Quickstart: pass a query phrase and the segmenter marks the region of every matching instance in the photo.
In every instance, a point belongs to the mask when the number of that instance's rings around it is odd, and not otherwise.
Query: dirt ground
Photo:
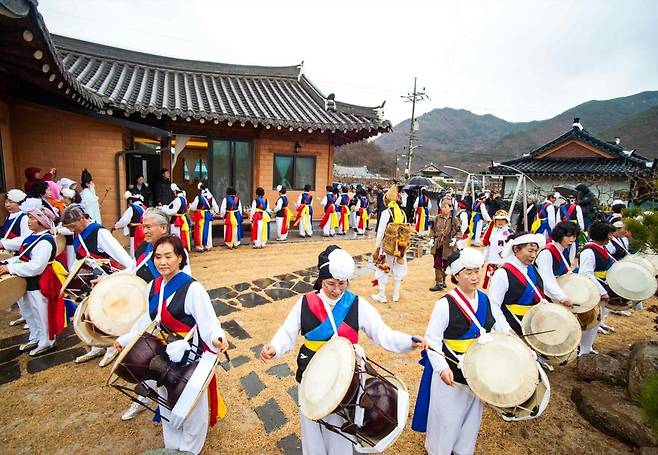
[[[35,374],[25,374],[19,379],[0,386],[0,414],[5,416],[0,422],[0,440],[4,454],[59,454],[82,453],[107,454],[134,454],[152,448],[162,447],[161,428],[152,423],[149,413],[143,413],[130,422],[122,422],[119,417],[129,404],[127,398],[105,384],[110,369],[100,369],[95,361],[83,365],[63,364]],[[242,454],[263,454],[280,453],[276,442],[289,435],[299,433],[297,406],[287,391],[295,385],[294,377],[280,378],[265,373],[271,366],[286,362],[294,372],[296,348],[284,357],[265,364],[256,359],[250,348],[268,342],[298,297],[286,299],[233,313],[223,319],[235,319],[252,337],[245,340],[231,340],[237,347],[231,351],[231,357],[248,356],[250,361],[227,372],[220,370],[220,387],[229,408],[227,417],[210,430],[203,453]],[[552,390],[551,401],[545,414],[532,422],[506,423],[486,407],[476,453],[535,454],[616,454],[633,453],[632,449],[596,430],[579,416],[569,397],[575,380],[574,364],[550,374]],[[319,241],[284,245],[275,243],[262,250],[243,248],[237,251],[221,249],[201,255],[194,254],[192,260],[193,273],[208,289],[297,270],[316,265],[317,255],[328,243]],[[425,257],[409,263],[409,275],[404,283],[400,303],[376,304],[386,322],[394,328],[413,334],[423,334],[434,303],[440,294],[426,291],[434,283],[431,257]],[[608,322],[617,328],[617,333],[597,338],[596,348],[600,351],[625,348],[633,341],[657,336],[652,327],[652,314],[645,311],[628,318],[611,316]],[[421,373],[418,352],[402,355],[387,353],[361,335],[362,343],[368,356],[402,377],[410,391],[413,406]],[[254,410],[274,397],[287,419],[287,423],[267,435]],[[423,454],[424,435],[411,431],[409,419],[405,432],[387,453]],[[239,380],[254,371],[267,388],[249,400]],[[372,240],[337,241],[354,255],[372,251],[374,244]],[[352,291],[367,298],[372,294],[371,276],[359,276],[349,284]],[[8,328],[6,321],[15,315],[3,313],[0,319],[1,339],[21,333],[18,328]],[[27,356],[23,355],[19,357],[23,372]]]

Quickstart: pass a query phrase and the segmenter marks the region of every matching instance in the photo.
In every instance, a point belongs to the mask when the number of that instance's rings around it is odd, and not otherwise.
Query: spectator
[[[37,167],[28,167],[25,171],[26,182],[24,186],[26,194],[30,192],[30,189],[33,184],[48,180],[52,180],[56,173],[56,168],[52,168],[48,173],[41,177],[41,168]]]
[[[102,221],[100,208],[99,199],[95,191],[95,185],[92,176],[86,168],[82,170],[81,181],[82,190],[80,194],[81,200],[81,206],[84,212],[95,222],[102,225]]]
[[[147,206],[152,206],[152,197],[150,189],[147,183],[146,183],[143,175],[139,175],[134,179],[133,184],[128,189],[134,194],[138,194],[142,196],[143,203]]]
[[[153,202],[155,206],[167,205],[176,197],[171,189],[170,172],[166,169],[161,169],[161,175],[159,181],[155,183],[154,190],[154,198]]]

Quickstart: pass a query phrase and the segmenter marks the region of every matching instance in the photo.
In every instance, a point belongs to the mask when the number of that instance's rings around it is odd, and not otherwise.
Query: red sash
[[[328,317],[325,307],[321,299],[317,293],[313,292],[305,294],[309,309],[320,322],[322,324]],[[337,328],[338,336],[344,337],[354,344],[358,342],[358,332],[343,321]],[[358,305],[358,301],[353,303]]]
[[[589,246],[590,247],[598,252],[603,256],[605,260],[610,261],[610,255],[607,249],[599,245],[592,242],[586,242],[585,247]]]

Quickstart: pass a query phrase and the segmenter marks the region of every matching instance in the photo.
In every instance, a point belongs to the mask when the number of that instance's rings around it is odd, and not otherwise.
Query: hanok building
[[[546,144],[519,158],[493,164],[489,169],[492,174],[505,175],[503,182],[503,194],[512,194],[516,185],[517,178],[512,175],[519,171],[528,176],[539,186],[539,191],[544,194],[551,192],[556,185],[586,183],[602,203],[610,203],[614,199],[621,198],[627,200],[637,196],[643,186],[656,174],[656,160],[651,160],[641,155],[635,150],[624,150],[619,137],[612,141],[605,141],[596,137],[583,128],[577,117],[570,130]]]
[[[451,175],[440,169],[436,164],[430,163],[418,171],[416,174],[422,176],[434,179],[439,183],[446,184],[452,184],[456,183],[455,179]]]
[[[105,223],[116,219],[123,208],[121,195],[136,176],[143,174],[152,187],[162,168],[171,169],[173,180],[193,195],[200,180],[208,180],[215,196],[220,200],[228,186],[234,186],[245,204],[250,202],[256,187],[263,187],[272,201],[277,184],[283,184],[293,191],[287,192],[293,201],[306,183],[319,192],[332,180],[334,147],[364,139],[391,130],[390,122],[382,118],[382,107],[370,108],[338,102],[333,95],[326,96],[304,75],[302,65],[283,67],[248,66],[185,60],[136,52],[49,34],[34,0],[0,0],[0,123],[2,164],[0,190],[23,186],[25,167],[57,168],[58,177],[64,176],[78,180],[82,168],[88,168],[94,177]]]

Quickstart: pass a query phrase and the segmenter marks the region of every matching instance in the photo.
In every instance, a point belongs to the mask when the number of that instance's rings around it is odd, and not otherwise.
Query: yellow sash
[[[508,304],[510,305],[506,305],[507,309],[514,315],[523,317],[534,305],[524,305]]]
[[[304,345],[309,349],[314,352],[317,352],[326,342],[327,341],[322,341],[304,340]]]
[[[594,274],[597,278],[604,280],[607,278],[607,271],[595,271]]]
[[[405,221],[404,214],[401,209],[399,205],[394,201],[392,201],[388,203],[387,208],[391,209],[391,210],[393,214],[393,218],[392,222],[395,223],[404,223]]]
[[[476,338],[471,338],[469,339],[444,339],[443,341],[447,347],[459,354],[465,353],[472,343],[475,342]]]

